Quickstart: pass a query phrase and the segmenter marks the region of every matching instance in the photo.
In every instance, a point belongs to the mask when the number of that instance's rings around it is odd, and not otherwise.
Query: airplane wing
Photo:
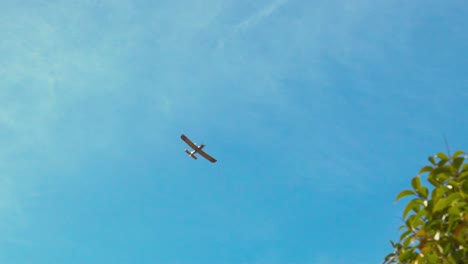
[[[182,133],[181,138],[182,140],[186,142],[189,146],[195,150],[197,149],[197,146],[188,138],[183,134]]]
[[[198,153],[202,156],[208,160],[213,163],[215,163],[217,160],[212,157],[202,150],[198,150]]]

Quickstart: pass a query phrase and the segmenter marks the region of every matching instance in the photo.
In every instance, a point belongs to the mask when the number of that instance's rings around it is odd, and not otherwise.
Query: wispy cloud
[[[29,205],[32,200],[40,201],[41,197],[30,197],[38,192],[39,186],[48,186],[47,182],[53,181],[54,171],[75,167],[88,157],[88,150],[92,153],[104,145],[110,150],[115,150],[118,139],[113,130],[113,121],[120,117],[109,115],[105,116],[106,120],[97,120],[96,114],[102,109],[88,107],[109,96],[118,93],[126,79],[122,65],[130,52],[127,48],[132,42],[118,43],[105,32],[99,32],[102,28],[89,19],[93,7],[87,4],[67,5],[55,2],[36,6],[10,9],[5,8],[0,11],[2,39],[0,43],[0,53],[4,54],[0,63],[0,165],[0,219],[8,218],[6,229],[21,223],[20,218],[27,222]],[[122,38],[134,38],[135,30],[130,26],[121,28],[118,35]],[[123,12],[121,17],[114,17],[116,24],[127,16]],[[103,129],[97,133],[94,124],[99,123]],[[53,168],[47,173],[38,173],[45,167]],[[113,26],[109,26],[109,30],[118,31]]]
[[[400,4],[390,1],[379,2],[364,0],[351,3],[338,0],[322,2],[274,1],[239,23],[232,26],[233,30],[220,40],[219,50],[223,50],[224,62],[218,63],[230,69],[234,79],[241,80],[243,84],[252,84],[247,88],[236,88],[244,95],[239,101],[253,103],[249,117],[259,117],[251,125],[263,132],[263,139],[252,136],[257,147],[267,137],[269,142],[284,142],[287,136],[277,126],[261,120],[282,120],[275,122],[297,129],[306,128],[306,124],[292,124],[287,122],[288,117],[303,118],[304,122],[311,122],[319,126],[308,134],[309,140],[299,143],[320,151],[321,156],[311,163],[320,163],[325,169],[339,175],[340,180],[352,184],[350,190],[360,192],[364,190],[369,182],[366,161],[363,157],[376,156],[365,151],[369,143],[358,132],[352,124],[339,125],[339,122],[349,123],[343,118],[345,109],[370,113],[369,107],[377,108],[374,101],[375,94],[384,94],[392,98],[405,97],[405,89],[397,89],[383,93],[378,83],[373,83],[373,77],[362,70],[372,68],[381,73],[387,74],[393,70],[391,64],[396,62],[396,58],[406,61],[407,44],[411,38],[413,5],[408,5],[402,10]],[[332,179],[321,179],[322,184],[330,189],[338,187]],[[359,96],[351,99],[347,98],[342,94],[353,91]],[[370,117],[367,122],[379,122]],[[262,107],[269,110],[265,113],[261,112]],[[250,83],[247,77],[251,77],[254,81]],[[337,160],[334,164],[329,160]]]
[[[235,27],[235,32],[240,31],[247,30],[249,26],[250,27],[255,25],[259,23],[263,20],[267,18],[271,15],[278,9],[289,2],[289,0],[277,0],[270,3],[265,7],[261,9],[253,15],[249,17],[237,25]]]

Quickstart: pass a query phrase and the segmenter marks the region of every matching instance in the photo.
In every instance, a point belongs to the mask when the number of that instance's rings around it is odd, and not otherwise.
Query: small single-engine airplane
[[[195,149],[192,151],[188,151],[190,150],[185,149],[185,151],[188,155],[194,159],[198,159],[196,158],[198,157],[193,154],[199,153],[202,156],[208,160],[213,163],[215,163],[217,160],[212,157],[202,150],[202,149],[206,146],[202,144],[198,146],[194,143],[188,138],[183,134],[181,135],[181,139],[187,143],[192,149]]]

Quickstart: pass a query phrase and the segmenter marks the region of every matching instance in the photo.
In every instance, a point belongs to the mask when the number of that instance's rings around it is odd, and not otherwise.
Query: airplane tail
[[[190,150],[185,149],[185,152],[191,157],[196,160],[198,158],[193,154],[189,151]]]

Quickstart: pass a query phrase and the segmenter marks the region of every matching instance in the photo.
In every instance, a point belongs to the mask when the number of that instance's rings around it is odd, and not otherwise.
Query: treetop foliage
[[[403,212],[403,220],[404,224],[400,227],[401,235],[398,242],[390,241],[395,251],[387,255],[383,263],[388,264],[461,264],[468,263],[468,166],[466,152],[458,151],[451,156],[441,152],[428,158],[430,165],[423,167],[411,181],[411,189],[404,190],[396,196],[397,201],[405,197],[411,197]],[[425,187],[421,179],[421,175],[427,175],[427,180],[429,187]]]

